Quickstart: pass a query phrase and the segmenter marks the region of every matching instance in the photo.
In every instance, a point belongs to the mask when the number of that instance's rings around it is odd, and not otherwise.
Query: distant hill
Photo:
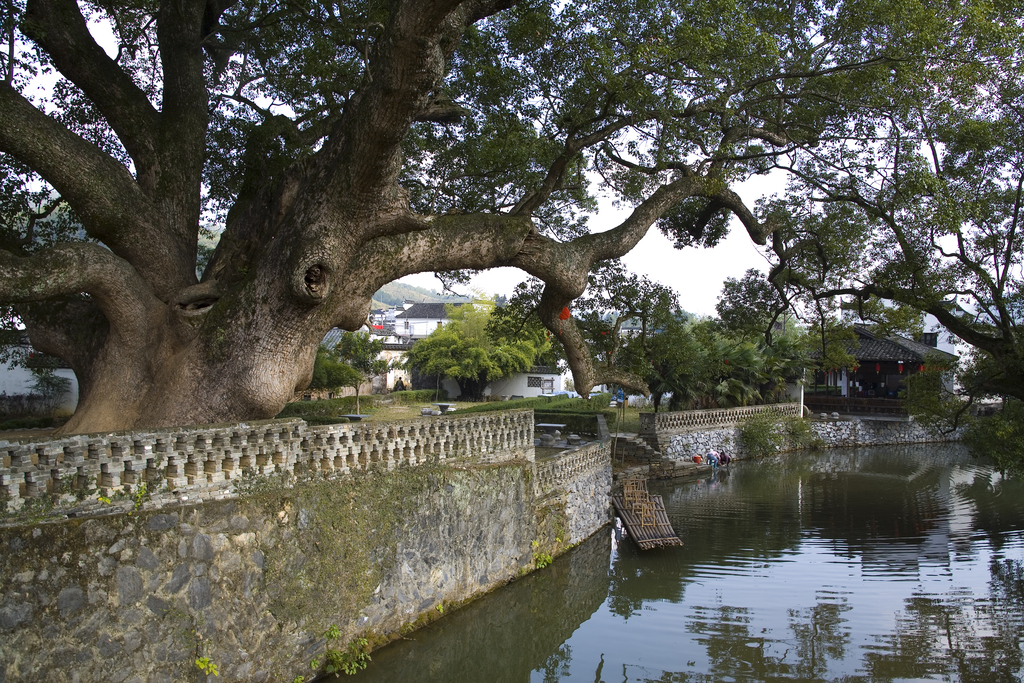
[[[378,290],[373,297],[373,308],[392,307],[401,305],[404,301],[409,300],[417,302],[443,302],[470,301],[470,299],[443,294],[424,288],[399,282],[392,282]]]

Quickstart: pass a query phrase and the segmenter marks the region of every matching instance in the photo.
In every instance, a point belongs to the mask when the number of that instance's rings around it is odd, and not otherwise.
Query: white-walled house
[[[442,302],[416,303],[395,315],[395,335],[403,340],[417,340],[425,338],[448,321],[446,310],[446,306],[462,306],[463,302],[453,302],[448,304]]]
[[[556,368],[541,366],[535,366],[525,372],[515,374],[507,378],[496,380],[488,384],[483,392],[484,396],[524,397],[529,398],[552,394],[563,391],[563,378]],[[441,383],[441,388],[447,390],[449,399],[455,399],[461,395],[461,391],[457,381],[445,377]]]

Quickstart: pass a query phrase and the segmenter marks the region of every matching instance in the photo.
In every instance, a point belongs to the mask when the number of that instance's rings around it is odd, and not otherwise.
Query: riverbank
[[[522,575],[541,567],[609,522],[610,459],[607,445],[589,444],[537,463],[533,453],[532,412],[522,412],[461,420],[412,420],[392,425],[311,427],[291,421],[73,438],[45,444],[12,443],[1,445],[5,491],[19,494],[14,514],[39,513],[39,520],[9,518],[0,533],[0,681],[58,678],[84,683],[159,682],[178,680],[289,681],[326,672],[334,665],[357,661],[360,650],[390,640]],[[54,491],[53,483],[66,483],[67,492]]]
[[[616,447],[624,456],[614,472],[616,480],[633,476],[645,476],[661,479],[692,479],[704,477],[714,471],[710,465],[694,463],[694,456],[705,456],[709,451],[726,452],[737,461],[756,455],[805,449],[826,449],[905,444],[954,442],[960,440],[961,433],[944,434],[932,431],[909,418],[872,416],[868,417],[828,415],[812,418],[796,419],[797,403],[747,408],[644,415],[641,434],[621,436]],[[775,431],[777,438],[762,443],[766,453],[752,453],[743,436],[744,420],[759,420],[755,429]],[[774,415],[774,421],[764,419],[766,415]]]

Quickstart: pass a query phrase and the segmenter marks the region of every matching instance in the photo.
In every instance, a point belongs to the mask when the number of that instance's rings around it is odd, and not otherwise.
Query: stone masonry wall
[[[567,544],[576,544],[591,535],[594,530],[611,521],[610,497],[611,493],[612,473],[609,442],[596,442],[565,451],[559,457],[537,462],[537,491],[542,500],[548,498],[549,503],[554,501],[563,506],[567,525],[567,537],[562,540]]]
[[[933,433],[917,423],[910,421],[828,419],[809,421],[813,435],[819,440],[820,447],[827,448],[948,441],[959,440],[959,434],[945,435]],[[745,454],[741,444],[738,425],[713,429],[693,431],[661,436],[660,441],[665,445],[661,456],[669,461],[688,460],[697,454],[703,455],[712,450],[728,452],[732,456],[742,458]]]
[[[699,446],[718,443],[721,447],[710,445],[700,453],[706,453],[712,446],[717,450],[735,451],[732,438],[725,436],[735,431],[735,427],[748,418],[767,413],[782,418],[800,416],[800,403],[781,403],[725,409],[694,410],[660,413],[640,413],[640,435],[650,446],[664,455],[680,450],[680,442]],[[699,436],[720,433],[722,437]]]
[[[315,674],[311,661],[323,666],[326,648],[340,649],[360,636],[377,643],[392,638],[532,569],[538,553],[556,553],[594,532],[609,519],[610,463],[606,446],[591,444],[539,463],[532,462],[532,446],[522,459],[491,463],[469,451],[458,457],[431,457],[414,467],[408,461],[388,469],[389,457],[381,456],[379,468],[328,478],[320,467],[301,468],[286,487],[275,469],[246,478],[246,491],[221,500],[165,501],[163,507],[0,527],[0,683],[49,678],[88,683],[195,681],[287,681]],[[205,677],[194,664],[202,655],[218,666],[219,677]],[[329,643],[322,636],[330,625],[338,626],[339,638]],[[298,438],[291,425],[285,430],[291,443]],[[307,431],[300,436],[313,444],[316,438]]]
[[[245,474],[274,475],[284,480],[316,473],[329,477],[344,477],[373,468],[391,470],[404,465],[416,466],[430,460],[473,455],[477,461],[494,463],[533,458],[533,414],[529,409],[456,418],[427,418],[388,423],[358,423],[312,426],[299,419],[265,421],[153,431],[74,436],[44,441],[0,441],[0,515],[27,507],[30,516],[80,516],[136,507],[130,496],[146,484],[146,495],[139,502],[147,509],[199,500],[217,500],[235,496],[236,484]]]

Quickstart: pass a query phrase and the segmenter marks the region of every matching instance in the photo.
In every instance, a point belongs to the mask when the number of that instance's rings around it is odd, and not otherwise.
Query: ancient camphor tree
[[[80,382],[80,404],[65,433],[271,417],[308,381],[319,342],[333,325],[353,331],[364,323],[373,291],[407,273],[516,266],[546,283],[537,313],[564,347],[580,393],[605,380],[643,389],[642,379],[594,362],[573,320],[558,317],[584,290],[592,266],[627,253],[656,222],[681,245],[714,244],[733,213],[759,244],[770,234],[730,189],[730,183],[769,168],[771,159],[827,138],[843,122],[842,100],[873,78],[892,79],[892,56],[921,50],[878,27],[893,15],[887,2],[829,3],[750,0],[545,2],[504,0],[416,0],[266,3],[259,0],[153,0],[143,1],[12,0],[4,5],[0,129],[4,192],[0,296],[37,348],[70,362]],[[597,180],[634,210],[622,224],[600,234],[587,231],[584,215],[596,207],[591,193]],[[197,277],[198,239],[205,224],[223,230],[214,252]],[[92,32],[109,26],[113,43],[100,46]],[[48,90],[35,87],[38,74],[51,74]]]

